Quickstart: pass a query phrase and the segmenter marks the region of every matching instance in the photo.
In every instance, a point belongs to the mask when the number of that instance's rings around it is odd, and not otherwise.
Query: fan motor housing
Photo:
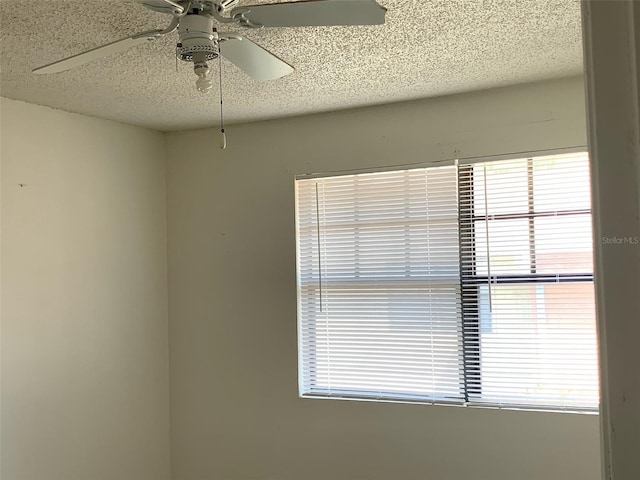
[[[206,15],[198,14],[189,14],[182,18],[178,27],[180,42],[178,46],[177,55],[179,59],[188,62],[194,62],[194,54],[200,59],[207,61],[217,58],[219,54],[218,40],[218,36],[213,26],[213,18]]]

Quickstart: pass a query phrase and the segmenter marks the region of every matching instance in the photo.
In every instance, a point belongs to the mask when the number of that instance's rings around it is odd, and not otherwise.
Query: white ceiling
[[[225,122],[236,123],[420,98],[580,74],[582,67],[582,56],[579,0],[378,0],[388,9],[385,26],[284,28],[242,31],[245,35],[297,68],[292,75],[270,82],[255,82],[224,60]],[[56,75],[33,75],[30,69],[138,32],[165,26],[171,18],[146,9],[130,0],[0,0],[1,30],[1,96],[166,131],[219,124],[219,100],[215,90],[207,96],[195,91],[195,76],[187,64],[181,63],[176,73],[174,52],[177,35]],[[242,0],[240,4],[276,3],[280,0]]]

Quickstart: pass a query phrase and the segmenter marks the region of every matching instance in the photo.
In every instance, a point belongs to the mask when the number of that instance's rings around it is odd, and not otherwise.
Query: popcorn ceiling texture
[[[276,81],[256,82],[226,61],[222,61],[226,123],[236,123],[379,104],[575,75],[582,71],[582,54],[579,0],[378,0],[388,9],[385,26],[278,28],[255,30],[219,24],[219,31],[239,31],[295,67],[294,73]],[[177,35],[58,74],[34,76],[30,69],[145,30],[165,27],[171,17],[151,11],[130,0],[60,0],[34,1],[0,0],[1,39],[1,96],[165,131],[219,125],[219,108],[217,88],[207,96],[195,91],[193,70],[182,61],[176,73],[174,52]],[[275,3],[279,0],[241,0],[240,4]]]

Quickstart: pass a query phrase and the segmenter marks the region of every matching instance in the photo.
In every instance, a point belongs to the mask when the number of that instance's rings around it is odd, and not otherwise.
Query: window
[[[298,262],[299,372],[300,393],[304,396],[372,399],[564,410],[596,410],[598,403],[597,357],[593,276],[589,171],[586,153],[318,178],[296,179],[296,206]]]

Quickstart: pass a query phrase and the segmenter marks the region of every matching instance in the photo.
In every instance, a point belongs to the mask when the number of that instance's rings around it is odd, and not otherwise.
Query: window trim
[[[433,405],[546,412],[556,412],[595,415],[599,415],[599,406],[591,407],[574,406],[566,407],[528,403],[496,403],[477,401],[481,393],[481,380],[477,382],[477,387],[469,387],[473,383],[468,372],[480,369],[480,361],[476,363],[477,367],[469,367],[474,363],[469,359],[480,356],[479,346],[473,347],[466,330],[468,321],[477,331],[476,337],[480,337],[480,326],[478,313],[474,317],[467,311],[469,303],[464,299],[466,285],[486,285],[490,280],[491,285],[517,284],[594,283],[594,273],[558,274],[538,274],[533,271],[528,275],[474,275],[473,279],[465,281],[463,255],[464,244],[472,243],[471,253],[464,252],[475,256],[475,227],[472,228],[471,242],[463,240],[463,235],[459,239],[460,252],[461,338],[461,350],[463,370],[460,397],[447,397],[428,399],[417,395],[413,399],[411,395],[395,396],[391,395],[365,396],[337,390],[333,393],[317,392],[303,392],[304,375],[302,362],[298,361],[298,397],[306,399],[335,399],[353,401]],[[298,174],[294,175],[294,191],[296,181],[300,180],[372,173],[392,172],[396,170],[440,167],[456,165],[458,169],[458,188],[465,183],[460,181],[461,172],[473,172],[472,166],[478,163],[526,159],[530,162],[533,158],[540,157],[584,153],[588,154],[588,147],[584,145],[522,152],[437,160],[334,171]],[[531,225],[536,218],[578,215],[592,215],[592,209],[534,212],[532,201],[532,169],[528,167],[529,211],[525,213],[488,215],[471,215],[464,220],[460,204],[461,192],[457,193],[459,217],[459,232],[462,232],[462,223],[467,222],[473,226],[477,220],[528,219]],[[302,331],[298,321],[298,345],[302,344]],[[298,230],[298,206],[295,204],[296,230]],[[296,257],[300,246],[296,241]],[[476,304],[480,294],[475,294]],[[298,301],[298,319],[300,312],[300,305]],[[298,288],[302,288],[297,278]]]

